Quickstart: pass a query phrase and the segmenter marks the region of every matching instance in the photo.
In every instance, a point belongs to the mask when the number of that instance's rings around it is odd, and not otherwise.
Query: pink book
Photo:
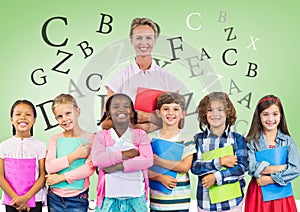
[[[9,158],[4,158],[5,177],[7,181],[15,192],[20,196],[26,194],[31,188],[34,184],[35,183],[36,165],[36,158],[23,159]],[[12,200],[9,195],[5,194],[4,195],[4,204],[7,205],[11,205],[11,200]],[[34,196],[26,203],[30,207],[35,207],[36,205],[35,200],[35,196]]]

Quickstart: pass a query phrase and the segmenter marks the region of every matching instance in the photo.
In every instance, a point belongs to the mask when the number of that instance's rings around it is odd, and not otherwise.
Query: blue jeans
[[[87,212],[88,208],[88,189],[77,196],[71,197],[61,197],[55,194],[54,194],[49,188],[47,197],[48,203],[48,212]]]

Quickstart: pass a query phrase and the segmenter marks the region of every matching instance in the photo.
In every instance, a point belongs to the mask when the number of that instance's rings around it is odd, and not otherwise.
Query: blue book
[[[57,139],[56,157],[59,158],[67,155],[75,151],[81,144],[88,143],[88,139],[86,138],[66,138],[62,137]],[[84,179],[81,179],[74,182],[69,184],[69,183],[65,181],[59,183],[52,186],[54,188],[73,189],[78,190],[82,190],[84,187]],[[77,168],[83,165],[84,165],[86,159],[85,158],[81,158],[74,161],[73,162],[70,166],[58,172],[58,174],[62,174],[68,172]]]
[[[151,143],[152,147],[153,153],[157,155],[161,158],[168,160],[176,161],[180,161],[182,158],[183,151],[184,149],[184,145],[178,142],[173,142],[161,139],[153,138]],[[149,169],[155,172],[160,174],[172,176],[172,177],[176,178],[177,174],[177,172],[163,168],[163,167],[155,165],[154,165]],[[150,188],[168,194],[169,194],[173,191],[167,188],[162,184],[159,182],[154,180],[150,180]]]
[[[266,161],[270,163],[270,165],[282,165],[287,164],[288,154],[287,146],[283,146],[283,147],[274,148],[255,152],[256,160],[259,162]],[[274,200],[283,198],[294,195],[293,194],[292,187],[291,183],[289,183],[285,186],[278,185],[277,183],[273,183],[275,184],[271,184],[264,186],[261,187],[262,190],[263,200],[266,201]]]

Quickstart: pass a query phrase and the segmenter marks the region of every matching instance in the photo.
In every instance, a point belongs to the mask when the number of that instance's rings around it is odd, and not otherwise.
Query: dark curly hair
[[[217,100],[222,102],[225,108],[226,120],[226,125],[228,125],[230,126],[234,124],[236,120],[236,111],[230,99],[226,93],[224,92],[212,92],[204,97],[200,102],[197,108],[197,109],[199,124],[200,129],[203,131],[203,126],[209,126],[206,115],[207,115],[207,111],[210,106],[211,101]]]

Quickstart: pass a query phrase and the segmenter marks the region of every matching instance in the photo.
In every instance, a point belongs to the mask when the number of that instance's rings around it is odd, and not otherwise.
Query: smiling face
[[[70,131],[74,129],[78,124],[78,119],[80,112],[79,108],[75,108],[72,103],[66,103],[62,104],[59,104],[55,107],[53,111],[55,116],[55,118],[58,122],[59,126],[62,128],[66,131]]]
[[[207,121],[210,126],[210,130],[213,132],[215,132],[224,131],[226,126],[226,115],[225,108],[224,104],[220,101],[214,100],[210,102],[210,106],[207,108],[207,112],[206,115]]]
[[[260,117],[261,123],[263,127],[263,131],[265,132],[267,131],[271,131],[269,132],[276,130],[277,132],[277,128],[280,122],[281,116],[280,111],[278,106],[274,104],[273,104],[267,108],[260,113]]]
[[[111,119],[115,127],[122,125],[127,127],[129,125],[130,121],[130,120],[133,116],[133,110],[132,112],[131,102],[127,97],[123,96],[116,96],[115,98],[114,96],[111,102],[110,109],[108,113],[108,115]]]
[[[178,124],[180,121],[184,116],[182,109],[179,104],[175,103],[171,103],[169,104],[163,104],[157,112],[158,117],[162,119],[162,121],[163,125],[172,126],[178,126]]]
[[[142,56],[151,55],[151,54],[156,42],[156,38],[154,30],[148,25],[140,25],[133,29],[131,39],[131,43],[134,47],[137,56]]]
[[[27,137],[31,137],[30,129],[32,128],[34,124],[36,119],[35,119],[33,110],[32,109],[29,105],[24,103],[20,103],[15,106],[13,110],[12,117],[10,118],[11,122],[14,127],[16,131],[16,132],[15,136],[18,137],[26,138]]]

